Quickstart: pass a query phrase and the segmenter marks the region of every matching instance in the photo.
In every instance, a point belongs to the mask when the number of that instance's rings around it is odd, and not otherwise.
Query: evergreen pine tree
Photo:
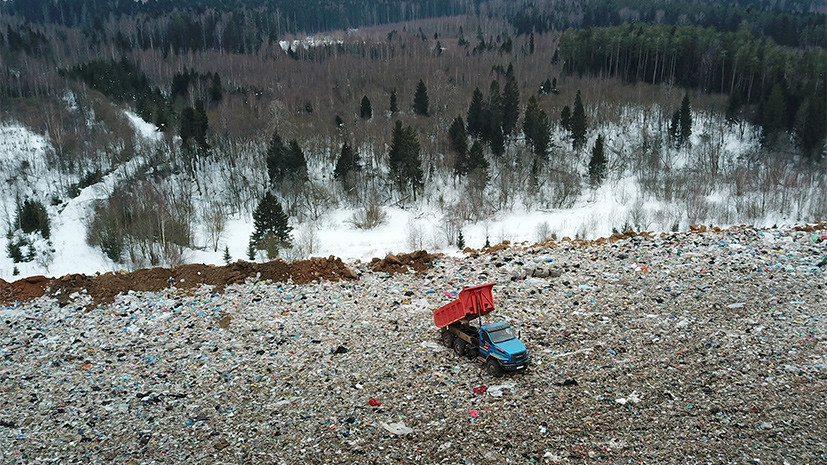
[[[369,99],[366,95],[361,99],[360,110],[360,117],[363,119],[368,119],[372,118],[372,109],[371,104]]]
[[[741,106],[741,102],[739,92],[732,92],[729,96],[727,102],[727,107],[725,113],[725,118],[728,123],[733,124],[737,121],[738,117],[738,112]]]
[[[264,244],[265,238],[269,240],[278,248],[284,248],[291,247],[290,231],[292,230],[288,223],[288,218],[281,205],[272,193],[268,191],[261,200],[253,213],[254,226],[254,230],[251,236],[251,241],[257,249],[262,249]],[[268,254],[272,251],[268,249]]]
[[[175,73],[172,78],[169,97],[173,103],[183,102],[188,94],[189,78],[189,71],[185,69],[184,71]]]
[[[476,139],[469,150],[467,170],[469,173],[476,170],[480,170],[487,174],[490,165],[484,156],[484,145],[478,140]]]
[[[546,95],[552,91],[552,85],[549,79],[548,78],[540,85],[539,92],[537,92],[541,95]]]
[[[467,135],[464,123],[461,117],[457,116],[449,128],[449,141],[451,149],[456,155],[454,170],[457,175],[464,175],[467,171],[467,156],[468,146]]]
[[[475,139],[469,150],[466,180],[466,191],[469,196],[469,201],[473,208],[484,208],[485,202],[485,190],[490,179],[489,164],[484,155],[484,149],[485,145],[480,139]]]
[[[675,146],[680,146],[680,111],[676,110],[673,114],[671,120],[668,130],[669,142]]]
[[[301,183],[308,180],[307,165],[305,156],[296,139],[290,140],[290,145],[288,151],[288,176],[292,179]]]
[[[573,145],[573,149],[578,150],[583,147],[586,141],[587,123],[580,91],[579,89],[576,94],[571,120],[571,128]]]
[[[531,95],[526,108],[523,124],[523,132],[528,143],[533,153],[540,156],[546,156],[550,142],[550,122],[547,114],[540,107],[536,96]]]
[[[44,239],[50,238],[50,221],[46,210],[42,203],[36,200],[26,199],[21,206],[18,207],[16,225],[26,234],[38,231]]]
[[[418,115],[425,116],[429,116],[429,100],[426,87],[423,81],[420,79],[416,89],[413,103],[414,113]]]
[[[396,90],[395,89],[391,91],[389,102],[389,110],[392,114],[398,111],[398,107]]]
[[[472,99],[466,117],[468,134],[474,137],[482,137],[485,124],[483,95],[479,88],[475,88],[473,92]]]
[[[486,117],[488,120],[483,135],[483,140],[489,140],[490,138],[491,129],[496,125],[502,127],[503,111],[503,100],[500,88],[499,81],[495,79],[491,83],[489,89],[488,99],[486,107]]]
[[[24,259],[21,248],[22,245],[20,241],[14,238],[9,240],[7,247],[7,251],[8,257],[12,259],[13,263],[19,263],[24,261]]]
[[[571,131],[572,127],[571,126],[571,108],[567,105],[562,108],[561,114],[561,127],[567,131]]]
[[[422,186],[424,173],[421,166],[420,147],[415,131],[412,127],[403,127],[401,121],[396,121],[392,135],[392,140],[389,155],[389,166],[391,174],[400,191],[405,192],[409,187],[412,191],[414,200]]]
[[[681,144],[688,143],[691,135],[692,118],[690,101],[687,93],[683,98],[679,112],[680,131],[679,136],[679,143]]]
[[[288,150],[278,132],[275,130],[268,146],[266,154],[266,163],[271,186],[279,186],[291,171],[288,154]]]
[[[206,139],[208,128],[208,119],[203,101],[199,99],[195,103],[195,107],[193,111],[193,115],[194,119],[193,123],[194,129],[194,138],[199,149],[204,153],[209,147]]]
[[[511,67],[510,68],[511,72],[507,74],[505,87],[503,91],[502,114],[502,129],[503,133],[506,137],[511,135],[515,128],[519,119],[519,89]]]
[[[523,122],[523,131],[526,142],[533,151],[534,149],[534,137],[537,132],[539,105],[535,96],[530,97],[525,110]]]
[[[488,121],[492,121],[491,127],[489,128],[488,137],[489,146],[493,154],[497,156],[502,156],[505,152],[505,140],[501,125],[496,124],[496,118],[492,118]]]
[[[787,109],[786,99],[781,84],[775,83],[766,102],[763,106],[761,114],[762,132],[761,138],[762,142],[765,146],[772,146],[778,139],[777,135],[785,130],[785,124]]]
[[[362,170],[359,164],[359,157],[358,153],[354,151],[348,143],[344,143],[342,148],[334,170],[334,179],[344,180],[349,173],[350,173]]]
[[[181,139],[182,146],[186,148],[189,147],[189,141],[195,137],[196,133],[195,110],[191,107],[186,107],[182,109],[179,119],[179,135]]]
[[[223,255],[223,259],[226,264],[228,264],[230,263],[232,259],[230,254],[228,246],[225,246],[224,254]]]
[[[465,248],[465,240],[462,231],[461,229],[458,233],[457,239],[456,243],[459,250],[464,250]]]
[[[173,119],[174,110],[169,106],[165,106],[161,105],[154,108],[154,112],[151,121],[158,127],[161,132],[166,133],[175,127],[170,123]]]
[[[223,92],[219,73],[215,72],[212,76],[210,86],[208,92],[209,97],[211,103],[215,104],[221,101],[223,97]]]
[[[602,135],[598,135],[592,150],[592,155],[589,164],[589,175],[592,186],[598,186],[604,178],[606,165],[607,161],[605,157],[604,148],[604,141]]]
[[[496,80],[492,80],[489,90],[489,95],[485,115],[486,122],[482,136],[483,140],[487,141],[494,155],[499,156],[503,155],[505,150],[503,127],[503,99],[500,90],[499,82]]]
[[[257,252],[256,244],[252,237],[251,237],[249,242],[248,244],[247,253],[247,257],[250,261],[254,261],[256,257],[256,250]]]
[[[807,93],[811,96],[805,104],[804,117],[797,132],[799,137],[800,145],[802,152],[816,162],[820,160],[825,141],[827,135],[827,97],[824,86],[818,86],[818,90],[812,89]]]

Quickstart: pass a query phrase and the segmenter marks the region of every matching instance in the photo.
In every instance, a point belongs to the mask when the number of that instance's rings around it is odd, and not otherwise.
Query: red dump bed
[[[441,328],[464,318],[472,318],[489,313],[494,309],[494,302],[492,292],[493,283],[488,283],[483,285],[465,288],[459,294],[458,299],[447,304],[433,311],[435,324]]]

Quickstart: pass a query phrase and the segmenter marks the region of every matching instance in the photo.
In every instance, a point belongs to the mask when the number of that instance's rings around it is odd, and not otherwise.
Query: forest
[[[825,157],[827,130],[827,13],[819,2],[739,0],[730,3],[653,1],[360,0],[266,1],[79,0],[41,1],[0,1],[0,124],[19,124],[45,136],[51,146],[46,155],[57,187],[43,194],[17,181],[6,183],[8,251],[16,262],[38,259],[37,237],[49,239],[49,216],[86,187],[114,174],[119,180],[89,217],[87,242],[113,262],[130,268],[180,263],[184,249],[220,249],[228,218],[252,219],[248,257],[304,257],[313,254],[312,227],[336,208],[355,208],[353,224],[366,229],[381,223],[385,208],[435,205],[444,216],[443,245],[455,245],[463,227],[505,211],[568,208],[606,186],[631,177],[640,186],[619,229],[686,228],[689,224],[752,222],[777,211],[804,222],[827,215]],[[156,127],[159,135],[151,144],[139,139],[124,112],[131,112]],[[6,179],[23,179],[32,166],[6,168]],[[665,206],[645,209],[650,200]]]

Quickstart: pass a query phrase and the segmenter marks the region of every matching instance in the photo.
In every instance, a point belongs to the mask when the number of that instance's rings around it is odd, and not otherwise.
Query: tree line
[[[122,30],[109,38],[123,46],[167,48],[176,52],[211,49],[243,53],[252,53],[262,42],[273,41],[286,33],[327,31],[463,14],[472,10],[473,1],[465,0],[286,0],[238,0],[231,2],[216,0],[195,0],[184,2],[169,0],[154,0],[139,2],[132,0],[62,0],[58,2],[34,2],[27,0],[10,0],[0,3],[0,13],[19,17],[30,23],[82,28],[91,40],[103,40],[104,24],[109,18],[118,21],[125,17],[133,18],[138,25],[137,33],[131,35]]]
[[[591,0],[546,2],[493,0],[487,1],[455,0],[279,0],[275,1],[241,0],[230,2],[215,0],[199,0],[182,3],[169,0],[138,2],[131,0],[64,0],[57,2],[34,2],[27,0],[0,1],[0,13],[21,18],[29,23],[81,28],[92,42],[112,42],[121,47],[121,53],[134,47],[161,49],[176,53],[201,50],[215,50],[237,53],[252,53],[263,44],[273,43],[285,34],[337,30],[457,15],[500,15],[510,22],[518,35],[578,28],[616,26],[628,23],[643,23],[667,25],[684,25],[689,23],[731,33],[746,27],[754,37],[767,37],[781,45],[796,47],[823,46],[826,32],[824,12],[813,11],[807,2],[796,0],[780,3],[766,1],[744,0],[723,3],[712,1],[686,2],[627,0]],[[120,27],[108,28],[104,24],[113,21]],[[482,42],[475,49],[489,45]]]
[[[543,33],[555,30],[578,29],[636,24],[682,25],[691,24],[720,31],[735,32],[745,27],[754,37],[766,37],[781,45],[793,47],[823,47],[826,33],[824,12],[814,8],[811,2],[800,0],[781,2],[742,0],[723,2],[711,0],[687,2],[635,0],[586,0],[582,1],[537,3],[533,2],[521,3],[516,11],[507,16],[518,34]]]
[[[827,97],[827,51],[822,48],[802,50],[777,45],[770,40],[757,40],[743,30],[736,32],[723,32],[696,26],[674,26],[629,24],[624,26],[567,30],[560,38],[559,57],[567,73],[620,79],[627,82],[665,83],[730,95],[728,113],[733,120],[744,105],[754,107],[746,115],[752,121],[763,126],[767,134],[777,134],[781,131],[794,132],[803,151],[817,157],[827,128],[824,113],[824,102]]]

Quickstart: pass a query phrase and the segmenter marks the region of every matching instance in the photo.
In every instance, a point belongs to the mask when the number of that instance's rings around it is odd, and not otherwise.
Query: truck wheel
[[[486,371],[492,376],[496,378],[502,377],[504,373],[502,368],[496,359],[490,358],[486,363]]]
[[[459,356],[464,356],[466,353],[466,349],[467,343],[463,340],[458,338],[454,341],[453,348],[455,353]]]
[[[453,345],[454,341],[454,335],[448,331],[444,331],[441,336],[442,341],[445,346],[450,349]]]

